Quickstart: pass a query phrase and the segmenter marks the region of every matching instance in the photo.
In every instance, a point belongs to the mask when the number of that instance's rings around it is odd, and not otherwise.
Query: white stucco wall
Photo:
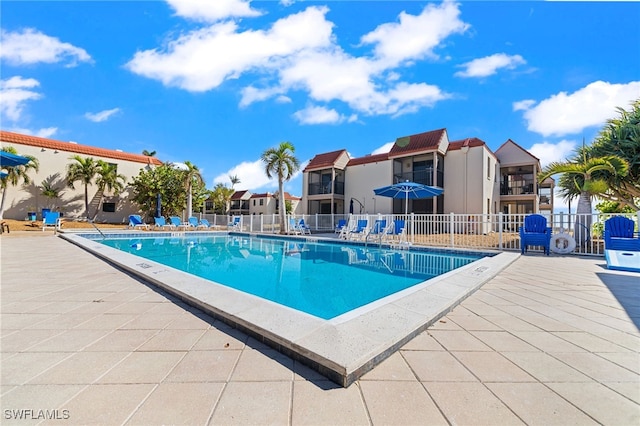
[[[377,213],[388,214],[392,213],[393,199],[387,197],[375,196],[373,189],[393,184],[392,161],[390,160],[382,161],[358,165],[350,166],[346,169],[345,180],[345,213],[348,213],[349,205],[351,198],[358,199],[365,207],[363,213]],[[354,213],[359,213],[359,205],[354,202]]]

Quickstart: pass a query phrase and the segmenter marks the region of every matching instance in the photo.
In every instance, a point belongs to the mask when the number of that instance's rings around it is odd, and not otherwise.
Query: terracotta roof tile
[[[445,128],[431,131],[404,137],[398,138],[389,153],[389,158],[398,157],[417,152],[436,151],[443,136],[446,132]]]
[[[122,160],[146,164],[161,165],[161,161],[156,158],[138,154],[127,153],[115,150],[100,148],[84,145],[50,139],[4,131],[0,130],[0,141],[7,143],[13,143],[38,147],[92,156]]]
[[[276,198],[276,194],[267,192],[268,193],[252,194],[251,198],[267,198],[271,197]],[[285,191],[284,196],[285,196],[285,200],[301,200],[301,198],[296,196],[294,196],[289,193]]]
[[[244,190],[242,191],[237,191],[231,196],[231,200],[241,199],[248,191],[249,190]]]
[[[448,150],[460,150],[463,146],[476,147],[486,145],[485,142],[477,138],[466,138],[466,139],[455,141],[451,141],[449,144]]]
[[[335,151],[321,154],[317,154],[308,164],[303,171],[306,171],[325,168],[333,166],[342,153],[346,153],[345,149]]]
[[[388,160],[389,158],[389,153],[383,153],[381,154],[369,155],[362,157],[352,159],[348,162],[347,166],[352,166]]]

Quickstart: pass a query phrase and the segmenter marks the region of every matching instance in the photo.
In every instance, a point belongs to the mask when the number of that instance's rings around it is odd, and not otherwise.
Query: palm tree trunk
[[[89,208],[88,189],[88,185],[86,184],[84,185],[85,199],[85,216],[88,220],[89,218]]]
[[[2,193],[2,197],[0,203],[0,220],[3,219],[4,208],[6,196],[7,187],[4,187]]]
[[[192,216],[192,186],[193,185],[189,184],[187,190],[188,191],[187,196],[187,219]]]
[[[581,246],[587,245],[590,240],[590,236],[592,221],[592,216],[591,197],[588,192],[584,191],[580,193],[576,213],[576,218],[574,226],[574,236],[577,243]]]
[[[279,206],[280,228],[280,234],[286,234],[285,219],[286,211],[284,203],[283,180],[281,173],[278,177],[279,191]]]

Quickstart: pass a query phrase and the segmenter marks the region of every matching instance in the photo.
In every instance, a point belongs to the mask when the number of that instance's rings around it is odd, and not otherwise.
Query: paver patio
[[[640,425],[640,274],[606,270],[603,258],[523,256],[445,317],[348,388],[342,388],[291,359],[113,267],[77,247],[51,235],[39,237],[13,235],[0,239],[1,273],[1,388],[2,424],[328,424],[564,424]]]

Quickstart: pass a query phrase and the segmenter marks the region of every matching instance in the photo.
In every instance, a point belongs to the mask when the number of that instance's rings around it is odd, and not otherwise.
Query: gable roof
[[[247,190],[244,190],[240,191],[235,191],[232,195],[230,199],[233,200],[243,199],[241,198],[249,191]]]
[[[496,154],[491,150],[485,142],[478,138],[475,137],[471,138],[467,138],[462,140],[454,141],[449,141],[448,151],[456,150],[460,150],[463,146],[472,147],[480,147],[484,146],[487,151],[491,154],[496,161],[498,161]]]
[[[44,138],[16,133],[0,130],[0,141],[7,143],[12,143],[69,152],[73,153],[127,161],[147,164],[160,165],[163,163],[156,158],[139,154],[126,153],[121,151],[101,148]]]
[[[389,153],[389,158],[404,156],[408,154],[418,152],[433,151],[437,150],[442,139],[446,133],[446,128],[435,130],[409,136],[398,138],[392,147]],[[405,141],[407,145],[403,145]]]
[[[252,194],[250,198],[252,199],[257,198],[255,199],[262,198],[277,198],[277,196],[275,193],[271,193],[267,192],[267,193]],[[285,200],[301,200],[301,198],[296,196],[294,196],[289,193],[285,191],[284,196]]]
[[[382,161],[385,161],[389,159],[389,153],[383,153],[381,154],[369,155],[357,158],[353,158],[348,162],[347,166],[352,166],[365,164]]]
[[[503,143],[496,151],[496,155],[497,154],[504,148],[510,145],[512,145],[516,147],[525,153],[539,162],[540,160],[530,152],[522,147],[514,141],[510,139],[509,139]]]
[[[339,150],[321,154],[317,154],[308,164],[302,172],[317,169],[321,169],[333,166],[342,154],[346,153],[345,149]]]

